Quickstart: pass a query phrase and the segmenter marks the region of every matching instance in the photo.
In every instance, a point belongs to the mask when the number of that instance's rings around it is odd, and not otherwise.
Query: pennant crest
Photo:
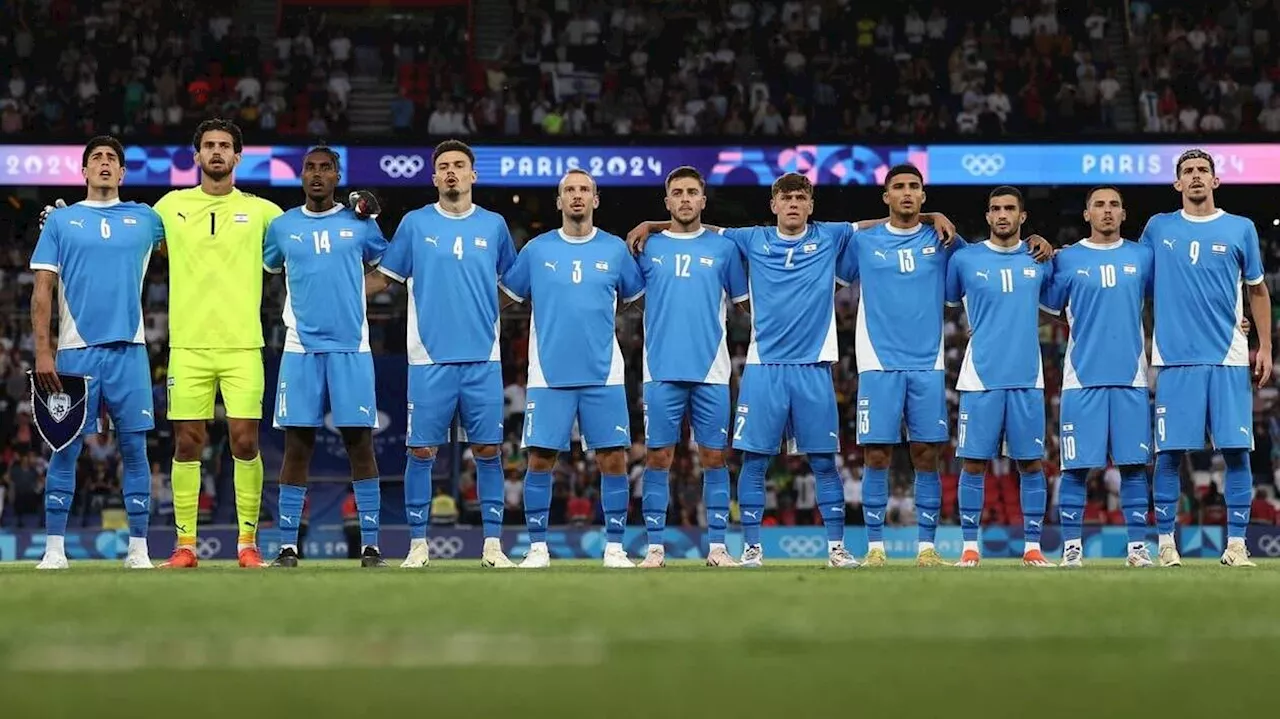
[[[62,390],[58,392],[48,392],[37,386],[33,373],[28,372],[31,391],[31,403],[34,422],[40,435],[53,451],[58,452],[71,445],[82,432],[87,420],[87,401],[90,377],[59,373]]]

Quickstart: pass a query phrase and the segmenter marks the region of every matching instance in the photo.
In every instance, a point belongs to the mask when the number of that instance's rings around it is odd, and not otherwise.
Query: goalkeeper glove
[[[372,192],[365,190],[357,190],[350,193],[348,198],[349,205],[361,220],[376,219],[380,213],[381,209],[377,199]]]
[[[68,206],[63,199],[59,198],[55,200],[54,205],[45,205],[41,212],[39,219],[39,226],[42,231],[50,214],[56,209],[66,208]]]

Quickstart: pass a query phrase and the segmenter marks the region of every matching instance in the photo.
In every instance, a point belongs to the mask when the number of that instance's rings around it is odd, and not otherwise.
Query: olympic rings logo
[[[428,543],[430,552],[430,556],[445,559],[454,558],[460,554],[464,546],[464,542],[460,537],[454,536],[446,537],[432,537],[428,539]]]
[[[806,536],[786,535],[779,540],[779,546],[788,557],[797,558],[807,558],[819,556],[826,543],[820,536]]]
[[[418,155],[385,155],[380,158],[379,167],[386,175],[392,178],[413,178],[426,167],[425,159]]]
[[[1005,165],[1005,157],[1001,154],[967,154],[962,157],[961,162],[962,167],[972,175],[977,176],[993,176],[1002,170]]]
[[[221,550],[222,546],[220,539],[215,537],[211,538],[202,538],[198,539],[195,552],[198,558],[206,560],[215,558]]]
[[[1275,557],[1280,556],[1280,536],[1271,535],[1267,534],[1258,538],[1257,543],[1258,548],[1262,553],[1269,557]]]

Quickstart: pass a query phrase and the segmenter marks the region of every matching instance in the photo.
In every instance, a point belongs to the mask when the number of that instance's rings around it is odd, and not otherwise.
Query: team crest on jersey
[[[713,258],[707,257],[700,257],[700,263],[704,266],[709,267],[713,267],[714,263]]]
[[[487,239],[482,237],[474,237],[474,247],[481,249],[487,249]]]
[[[931,246],[922,248],[922,255],[932,255],[936,253],[936,248]]]
[[[609,270],[609,264],[605,261],[597,261],[595,264],[595,269],[603,272]]]
[[[738,414],[748,414],[748,405],[744,404],[739,404],[736,410]]]
[[[349,239],[354,237],[354,231],[347,229],[340,229],[339,233],[339,237],[345,239]]]
[[[1063,425],[1061,431],[1065,433],[1066,432],[1072,432],[1074,428],[1073,423],[1068,423]]]
[[[137,225],[137,220],[133,217],[124,217],[122,220],[123,224],[128,225]]]
[[[1211,247],[1212,252],[1218,254],[1223,254],[1227,252],[1227,246],[1224,244],[1220,244],[1214,243]]]
[[[1031,278],[1036,277],[1037,272],[1036,268],[1024,268],[1023,273],[1024,277]]]
[[[236,213],[234,216],[234,222],[243,224],[249,222],[249,218],[248,214],[244,213]]]
[[[802,246],[802,251],[807,254],[812,253],[817,251],[818,247],[817,243],[808,243]]]
[[[1131,264],[1127,264],[1123,266],[1123,270],[1124,274],[1136,274],[1137,270],[1136,266]]]

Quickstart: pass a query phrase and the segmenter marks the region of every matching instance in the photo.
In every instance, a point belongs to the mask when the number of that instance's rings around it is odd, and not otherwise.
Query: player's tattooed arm
[[[649,235],[668,230],[672,224],[670,220],[648,221],[640,223],[626,235],[626,244],[634,255],[638,256],[643,253]]]
[[[35,350],[35,365],[34,374],[37,385],[46,392],[61,392],[61,387],[55,364],[55,346],[51,334],[52,307],[54,288],[59,279],[56,273],[48,270],[36,270],[31,304],[31,317]]]
[[[1029,252],[1038,263],[1043,263],[1052,259],[1055,253],[1054,249],[1050,243],[1044,238],[1036,233],[1026,238]]]

